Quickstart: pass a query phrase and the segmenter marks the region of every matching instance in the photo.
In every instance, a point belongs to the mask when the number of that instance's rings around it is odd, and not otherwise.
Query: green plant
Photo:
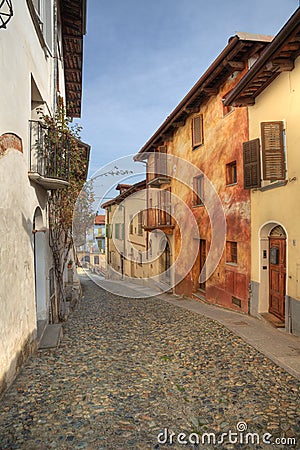
[[[93,191],[91,183],[85,184],[88,169],[89,149],[79,140],[81,128],[78,124],[72,124],[72,120],[66,116],[65,108],[63,103],[63,99],[59,98],[57,110],[54,117],[43,115],[42,119],[42,123],[48,130],[46,139],[48,152],[57,158],[59,154],[56,150],[61,147],[68,152],[64,153],[68,159],[68,179],[69,183],[67,187],[62,189],[53,190],[49,199],[48,213],[49,217],[50,245],[53,255],[55,275],[59,293],[59,318],[62,319],[65,311],[65,295],[63,281],[63,275],[69,253],[74,244],[72,225],[75,206],[80,193],[85,192],[80,197],[81,206],[84,210],[84,216],[80,223],[80,232],[83,234],[88,226],[93,222],[93,211],[92,206],[94,199]],[[54,158],[53,164],[57,164]]]

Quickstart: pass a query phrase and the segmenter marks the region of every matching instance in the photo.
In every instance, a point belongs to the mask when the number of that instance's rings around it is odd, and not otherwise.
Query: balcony
[[[69,185],[70,161],[70,138],[64,133],[57,130],[51,130],[41,124],[41,122],[31,120],[29,123],[29,145],[30,151],[29,170],[28,175],[31,180],[48,190],[65,188]]]
[[[151,198],[148,199],[148,204],[146,225],[143,227],[147,231],[151,231],[155,229],[159,229],[163,230],[166,234],[171,234],[174,227],[171,214],[171,196],[170,191],[161,189],[163,190],[157,192],[151,193]]]
[[[148,164],[147,168],[148,178],[148,185],[152,187],[160,188],[161,185],[166,184],[170,184],[171,180],[168,173],[168,161],[165,147],[161,147],[159,148],[164,149],[154,153],[154,160],[152,164]]]

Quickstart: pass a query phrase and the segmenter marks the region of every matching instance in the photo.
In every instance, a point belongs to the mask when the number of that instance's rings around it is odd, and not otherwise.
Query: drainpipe
[[[252,288],[251,281],[248,286],[248,315],[250,315],[250,311],[252,299]]]

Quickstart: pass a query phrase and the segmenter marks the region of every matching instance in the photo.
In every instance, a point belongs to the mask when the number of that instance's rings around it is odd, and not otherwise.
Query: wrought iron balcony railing
[[[29,120],[30,153],[29,170],[29,178],[49,189],[57,189],[68,185],[70,172],[70,138],[64,133],[60,131],[47,128],[38,121]]]

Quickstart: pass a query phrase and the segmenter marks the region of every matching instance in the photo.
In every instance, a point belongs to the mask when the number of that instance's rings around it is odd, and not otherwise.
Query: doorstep
[[[63,331],[62,324],[48,324],[44,331],[44,332],[38,346],[38,350],[53,348],[57,348],[63,335]]]

